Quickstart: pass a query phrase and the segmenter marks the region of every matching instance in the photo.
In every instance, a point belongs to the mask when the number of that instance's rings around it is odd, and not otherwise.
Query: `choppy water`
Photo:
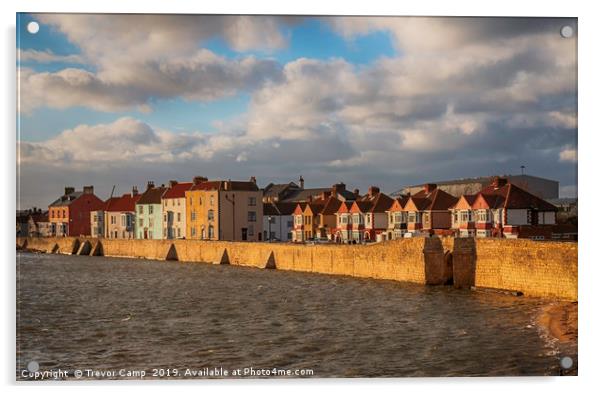
[[[145,370],[147,379],[155,368],[178,369],[179,378],[185,369],[222,368],[230,370],[247,368],[312,369],[314,377],[560,375],[559,358],[567,353],[576,360],[575,349],[563,349],[543,338],[534,322],[544,301],[511,296],[455,290],[449,287],[429,287],[395,282],[228,266],[92,257],[19,253],[17,260],[17,378],[23,379],[21,372],[32,360],[39,363],[40,371],[60,369],[71,371],[89,368],[102,371]]]

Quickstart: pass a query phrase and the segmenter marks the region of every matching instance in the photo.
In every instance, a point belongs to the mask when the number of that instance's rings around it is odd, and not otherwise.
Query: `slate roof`
[[[141,195],[136,204],[144,205],[147,204],[161,204],[161,199],[163,194],[165,193],[166,189],[165,187],[153,187],[148,189],[143,193]]]
[[[49,207],[68,206],[75,200],[81,196],[82,194],[83,196],[83,191],[79,191],[68,194],[69,195],[64,195],[59,198],[50,204]]]
[[[393,203],[394,201],[392,198],[383,193],[378,193],[369,212],[376,213],[383,213],[389,209]]]
[[[288,215],[292,215],[298,203],[282,203],[263,203],[264,211],[264,216],[273,215],[273,216]]]
[[[336,198],[331,196],[332,197],[329,197],[325,204],[321,214],[326,215],[333,215],[338,211],[340,207],[343,202]]]

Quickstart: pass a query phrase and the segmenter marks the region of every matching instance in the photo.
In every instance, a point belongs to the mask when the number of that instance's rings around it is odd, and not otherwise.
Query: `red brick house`
[[[407,231],[415,235],[426,234],[440,234],[447,235],[450,231],[452,222],[450,210],[457,202],[457,198],[440,189],[434,184],[425,184],[422,190],[409,197],[403,209],[407,214]]]
[[[397,197],[386,211],[388,224],[387,229],[387,234],[386,239],[390,240],[402,238],[407,230],[407,213],[404,208],[410,198],[407,196]]]
[[[71,187],[65,187],[65,193],[55,201],[49,205],[48,210],[49,219],[51,226],[51,233],[56,236],[91,236],[90,215],[91,211],[101,210],[104,206],[104,202],[94,194],[94,190],[93,186],[84,186],[82,191],[76,191]]]
[[[551,239],[552,230],[544,227],[556,225],[556,215],[557,207],[502,178],[495,177],[491,185],[484,188],[474,196],[462,196],[456,205],[451,208],[453,220],[453,227],[459,236],[495,237],[518,238],[545,237],[547,233]],[[532,235],[536,233],[541,235]]]
[[[351,214],[350,210],[354,202],[350,201],[344,201],[339,207],[339,208],[335,214],[336,220],[335,242],[340,243],[347,243],[351,241],[352,237],[352,223]]]

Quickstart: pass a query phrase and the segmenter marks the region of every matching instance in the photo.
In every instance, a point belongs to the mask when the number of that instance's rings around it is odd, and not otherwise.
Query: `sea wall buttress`
[[[76,254],[161,260],[176,260],[182,262],[200,262],[214,264],[227,264],[260,268],[266,268],[390,280],[434,285],[451,284],[459,288],[477,287],[516,291],[529,296],[577,300],[577,243],[541,242],[526,240],[453,238],[409,238],[367,245],[341,245],[323,244],[315,245],[185,240],[130,240],[63,237],[59,238],[17,238],[17,248],[52,253]]]

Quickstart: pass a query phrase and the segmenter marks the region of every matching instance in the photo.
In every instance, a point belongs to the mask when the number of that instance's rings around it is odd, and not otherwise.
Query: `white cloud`
[[[84,62],[83,58],[79,55],[72,54],[70,55],[61,55],[55,54],[49,50],[44,51],[40,51],[32,49],[22,50],[17,48],[17,60],[23,61],[27,62],[28,61],[40,63],[51,63],[58,62],[80,64]]]
[[[573,148],[566,148],[562,150],[561,150],[559,154],[559,157],[560,161],[571,162],[576,163],[577,161],[577,150]]]

